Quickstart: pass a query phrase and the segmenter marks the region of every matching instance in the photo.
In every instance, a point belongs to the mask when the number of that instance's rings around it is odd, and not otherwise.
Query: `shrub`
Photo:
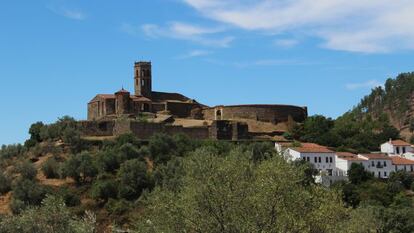
[[[42,170],[47,179],[54,178],[58,178],[59,176],[59,164],[56,160],[55,158],[49,158],[42,166]]]
[[[37,175],[37,171],[35,167],[29,162],[26,161],[21,163],[17,166],[17,170],[21,175],[21,176],[23,179],[27,179],[31,180],[35,179],[36,175]]]
[[[91,179],[97,175],[98,171],[94,162],[91,156],[88,152],[84,152],[73,156],[65,162],[63,169],[64,176],[68,176],[72,178],[79,184],[87,181],[87,179]]]
[[[131,203],[123,199],[119,200],[109,199],[109,200],[105,206],[109,213],[117,216],[121,215],[125,213],[131,209]]]
[[[11,189],[11,179],[3,174],[3,173],[0,172],[0,195],[3,194],[4,194],[10,191]]]
[[[68,208],[65,205],[62,199],[55,197],[49,196],[42,202],[42,206],[37,208],[31,208],[24,211],[19,215],[7,217],[0,221],[0,233],[7,233],[55,233],[59,232],[66,233],[95,233],[96,217],[88,211],[83,219],[80,219],[72,215]]]
[[[13,188],[13,199],[19,200],[23,202],[28,205],[39,205],[45,196],[46,194],[46,190],[44,187],[37,184],[32,180],[26,179],[20,179]]]
[[[120,180],[120,196],[129,200],[137,199],[145,188],[149,188],[151,184],[149,174],[148,176],[147,170],[146,163],[143,162],[137,159],[126,161],[126,162],[122,164],[120,169],[118,173],[118,176]]]
[[[23,152],[23,146],[20,144],[14,144],[12,145],[2,145],[0,152],[0,158],[6,158],[4,159],[12,158],[17,156]]]
[[[58,190],[57,195],[59,197],[63,200],[66,206],[71,207],[77,206],[81,203],[80,200],[79,196],[73,193],[70,189],[66,187],[63,187]]]
[[[157,163],[164,163],[171,159],[172,156],[174,155],[177,148],[175,143],[173,139],[169,136],[164,134],[156,134],[150,138],[149,144],[149,148],[151,155],[153,161]]]
[[[91,191],[91,197],[95,199],[96,200],[102,200],[103,202],[107,202],[109,198],[117,198],[118,188],[117,183],[113,180],[107,180],[101,181],[103,180],[97,180],[93,185]]]
[[[102,172],[112,172],[119,168],[119,163],[118,159],[114,150],[108,150],[98,154],[97,165],[98,165],[98,169]]]

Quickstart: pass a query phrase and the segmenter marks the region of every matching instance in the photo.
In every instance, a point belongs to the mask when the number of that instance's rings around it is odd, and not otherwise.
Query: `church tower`
[[[139,62],[135,62],[134,69],[134,77],[135,95],[139,96],[143,96],[149,98],[151,98],[152,88],[152,81],[151,62],[145,62],[141,61]]]

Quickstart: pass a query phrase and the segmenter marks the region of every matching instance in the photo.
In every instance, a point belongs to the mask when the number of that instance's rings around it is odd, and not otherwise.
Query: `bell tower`
[[[142,96],[149,98],[151,97],[152,89],[152,79],[151,62],[147,62],[142,61],[138,62],[135,62],[134,69],[134,79],[135,95]]]

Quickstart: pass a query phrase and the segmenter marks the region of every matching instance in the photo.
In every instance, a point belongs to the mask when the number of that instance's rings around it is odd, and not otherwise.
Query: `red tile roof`
[[[319,145],[314,143],[301,143],[300,147],[291,147],[291,149],[297,151],[297,152],[306,153],[334,153],[333,151],[324,146]]]
[[[397,146],[411,146],[411,144],[402,140],[398,139],[396,140],[392,140],[391,143],[392,145]]]
[[[99,94],[96,96],[101,97],[105,99],[108,99],[115,98],[115,95],[111,94]]]
[[[397,156],[391,156],[390,158],[392,159],[392,163],[395,165],[414,165],[414,161],[412,160],[411,160]]]
[[[344,160],[355,161],[364,161],[368,159],[364,159],[359,157],[355,154],[348,152],[336,152],[337,157]]]
[[[391,158],[385,154],[381,153],[373,153],[369,154],[362,154],[360,155],[369,159],[376,159],[391,160]]]

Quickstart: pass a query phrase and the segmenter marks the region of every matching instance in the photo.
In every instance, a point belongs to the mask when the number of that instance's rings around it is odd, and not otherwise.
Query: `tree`
[[[395,172],[391,172],[389,179],[389,182],[397,182],[401,184],[402,184],[405,189],[410,189],[414,179],[413,175],[405,171],[401,170]]]
[[[339,197],[336,193],[314,185],[305,187],[299,182],[304,174],[280,157],[276,156],[258,163],[254,164],[247,152],[243,154],[238,150],[225,157],[200,153],[184,158],[184,168],[186,172],[182,179],[183,186],[176,191],[159,187],[149,194],[146,204],[146,210],[134,228],[139,232],[278,232],[335,232],[335,223],[343,220],[346,212],[342,205]]]
[[[118,177],[120,181],[120,196],[129,200],[133,200],[139,197],[144,189],[150,187],[151,183],[149,175],[147,171],[146,163],[137,159],[132,159],[134,160],[129,160],[123,163],[120,168],[118,173]]]
[[[70,213],[69,209],[64,204],[63,200],[55,197],[49,196],[42,202],[42,206],[37,208],[31,208],[21,213],[20,215],[7,217],[1,220],[0,221],[0,233],[78,233],[94,233],[95,231],[96,218],[91,212],[87,212],[84,217],[80,219]]]
[[[0,172],[0,195],[4,194],[10,191],[11,189],[11,179],[3,174],[4,173]]]
[[[63,169],[63,174],[72,178],[79,184],[80,184],[87,181],[91,179],[97,175],[98,171],[94,162],[91,156],[88,152],[82,152],[82,153],[75,155],[71,156],[65,163]]]
[[[42,170],[47,179],[55,178],[58,178],[59,176],[59,164],[56,160],[56,159],[52,157],[53,158],[49,158],[46,162],[44,162],[42,166]]]
[[[171,159],[172,156],[174,156],[176,151],[177,147],[173,139],[169,136],[165,134],[156,134],[150,138],[149,144],[149,148],[153,161],[157,163],[164,163]]]
[[[356,163],[352,163],[349,172],[348,170],[348,175],[349,181],[353,184],[359,184],[368,180],[372,178],[372,174],[366,171],[363,165]]]
[[[36,178],[37,172],[36,168],[29,162],[26,161],[21,163],[17,166],[17,171],[22,175],[20,176],[24,179],[27,179],[32,180]]]
[[[20,179],[13,188],[13,199],[22,201],[26,206],[29,205],[39,205],[43,199],[46,195],[47,192],[45,188],[31,180],[25,179]]]
[[[91,197],[95,199],[96,200],[100,200],[106,203],[110,198],[117,198],[118,191],[118,187],[117,183],[113,180],[97,180],[99,181],[95,181],[92,187],[91,192]]]

